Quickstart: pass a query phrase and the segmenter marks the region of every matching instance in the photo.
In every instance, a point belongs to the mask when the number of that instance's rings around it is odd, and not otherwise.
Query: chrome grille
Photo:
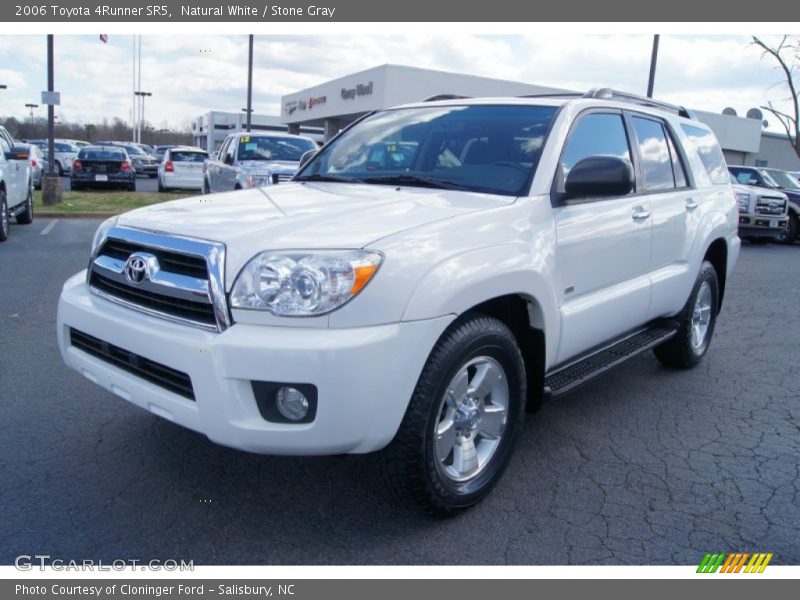
[[[759,214],[776,215],[781,216],[786,214],[786,200],[782,198],[759,196],[757,202],[755,209],[755,213]]]
[[[107,299],[151,315],[177,322],[220,332],[229,326],[230,320],[224,293],[224,245],[197,239],[160,234],[122,227],[112,227],[93,255],[87,277],[91,291]]]

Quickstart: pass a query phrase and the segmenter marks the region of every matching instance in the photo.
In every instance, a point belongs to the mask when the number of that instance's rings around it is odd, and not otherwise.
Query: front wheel
[[[437,343],[427,361],[395,438],[382,452],[382,466],[388,485],[399,497],[415,501],[427,512],[441,516],[450,516],[471,507],[487,496],[499,480],[507,464],[522,423],[526,393],[525,369],[521,353],[513,334],[502,321],[484,315],[474,314],[460,319],[450,326]]]
[[[31,224],[34,218],[33,197],[32,187],[29,187],[29,192],[26,199],[25,204],[25,208],[22,212],[17,214],[16,219],[16,223],[24,225]]]
[[[60,162],[56,161],[55,165],[58,177],[62,177],[64,174],[64,170]]]
[[[707,351],[714,331],[719,303],[719,291],[717,274],[711,262],[703,261],[691,294],[684,308],[678,316],[678,330],[676,335],[654,349],[655,355],[660,362],[671,367],[684,369],[693,367],[699,363]]]
[[[794,244],[798,237],[800,226],[798,222],[798,215],[793,212],[790,212],[788,222],[786,228],[783,233],[778,236],[777,241],[784,244]]]
[[[0,189],[0,242],[4,242],[8,239],[9,229],[9,219],[7,202],[5,192]]]

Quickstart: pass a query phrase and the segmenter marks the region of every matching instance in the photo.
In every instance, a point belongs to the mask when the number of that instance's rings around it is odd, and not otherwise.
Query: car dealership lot
[[[0,329],[3,342],[0,357],[0,503],[4,508],[0,540],[0,563],[11,563],[18,554],[46,554],[62,559],[181,558],[201,564],[327,563],[342,564],[589,564],[698,564],[706,552],[773,551],[775,565],[800,562],[800,398],[797,353],[800,325],[796,302],[800,288],[800,247],[745,246],[729,285],[711,350],[699,368],[685,373],[667,370],[648,353],[529,417],[517,451],[497,489],[480,506],[457,518],[441,521],[424,517],[395,502],[384,489],[373,456],[308,458],[262,457],[229,450],[138,409],[64,368],[55,341],[55,308],[61,284],[71,274],[85,266],[96,221],[39,219],[28,227],[12,225],[11,239],[0,248]]]

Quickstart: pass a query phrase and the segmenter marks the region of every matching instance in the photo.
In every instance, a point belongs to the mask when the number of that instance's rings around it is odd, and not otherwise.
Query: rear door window
[[[713,184],[729,184],[728,172],[723,153],[715,136],[711,131],[698,127],[684,124],[680,126],[689,139],[692,145],[697,152]]]
[[[644,180],[643,184],[645,191],[658,191],[674,189],[675,183],[673,168],[666,135],[662,124],[658,121],[633,115],[631,120],[637,139],[642,171]]]

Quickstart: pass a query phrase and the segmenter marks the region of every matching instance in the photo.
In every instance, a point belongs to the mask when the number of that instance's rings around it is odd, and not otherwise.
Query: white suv
[[[475,504],[493,488],[508,461],[526,409],[534,409],[544,396],[561,395],[633,355],[652,348],[660,361],[679,369],[695,366],[708,350],[727,279],[738,255],[737,206],[722,154],[713,133],[685,110],[604,89],[580,97],[461,99],[420,103],[374,112],[340,133],[305,164],[290,184],[187,199],[136,210],[104,222],[95,235],[89,268],[66,281],[58,308],[59,347],[68,365],[125,400],[227,446],[258,453],[298,455],[381,452],[389,483],[400,495],[414,498],[432,513],[451,514]]]

